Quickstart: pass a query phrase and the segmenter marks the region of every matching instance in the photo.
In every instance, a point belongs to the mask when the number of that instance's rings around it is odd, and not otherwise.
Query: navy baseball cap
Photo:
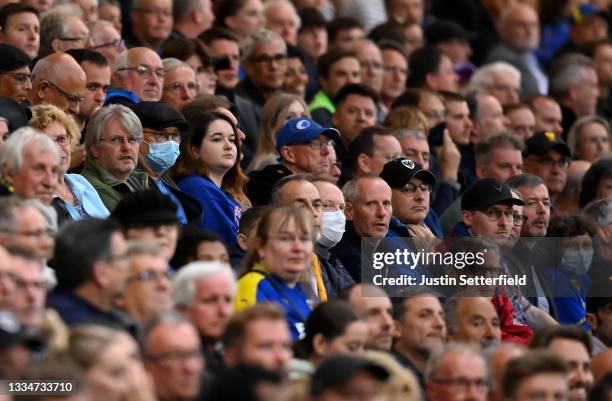
[[[339,131],[334,128],[324,128],[315,121],[308,118],[297,118],[289,120],[278,132],[277,137],[276,149],[280,153],[280,148],[296,143],[307,143],[320,136],[320,135],[324,135],[336,142],[340,136]]]

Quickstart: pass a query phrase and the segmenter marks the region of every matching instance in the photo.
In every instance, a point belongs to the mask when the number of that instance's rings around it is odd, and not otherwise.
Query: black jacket
[[[264,206],[270,204],[271,195],[271,191],[274,185],[281,179],[292,174],[290,170],[281,164],[276,164],[274,165],[267,166],[261,170],[254,171],[249,174],[249,182],[247,183],[246,190],[247,195],[253,206]]]

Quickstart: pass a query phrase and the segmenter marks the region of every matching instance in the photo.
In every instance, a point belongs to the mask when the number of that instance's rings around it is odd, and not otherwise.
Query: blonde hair
[[[363,356],[367,359],[385,368],[390,374],[389,380],[385,384],[383,389],[388,401],[422,401],[420,386],[415,376],[412,372],[401,365],[388,353],[379,351],[367,350]]]
[[[31,107],[32,117],[27,125],[44,133],[45,129],[57,122],[64,127],[70,138],[70,147],[71,149],[78,145],[81,135],[76,122],[73,117],[67,114],[56,106],[49,104],[42,104]]]
[[[94,366],[98,361],[100,357],[108,346],[116,340],[124,332],[103,326],[91,324],[74,327],[71,331],[68,342],[68,352],[81,368],[88,370]]]
[[[309,118],[310,116],[307,105],[302,98],[294,94],[280,93],[267,100],[261,114],[260,130],[257,148],[249,167],[249,171],[258,170],[273,162],[278,156],[276,148],[276,139],[278,130],[284,125],[285,121],[279,121],[279,119],[284,112],[296,102],[300,103]]]
[[[411,106],[402,106],[391,110],[387,115],[384,121],[383,126],[396,130],[403,129],[415,129],[422,130],[427,135],[429,130],[428,121],[424,114],[416,108]]]

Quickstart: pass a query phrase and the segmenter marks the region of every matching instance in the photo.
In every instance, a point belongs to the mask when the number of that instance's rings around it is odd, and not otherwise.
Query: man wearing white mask
[[[167,172],[175,163],[180,153],[179,146],[182,134],[190,127],[182,114],[164,103],[155,101],[144,101],[129,106],[143,124],[143,140],[140,144],[137,170],[147,172],[149,179],[149,185],[156,188],[165,195],[169,196],[177,206],[177,216],[181,224],[198,221],[202,213],[202,209],[197,200],[180,190],[176,184],[170,177]]]
[[[342,237],[345,223],[343,211],[344,205],[344,199],[341,192],[333,183],[333,179],[320,178],[316,179],[309,175],[292,175],[282,179],[274,186],[271,196],[273,203],[293,203],[305,209],[312,214],[314,221],[314,227],[317,234],[317,241],[315,251],[316,259],[313,254],[312,269],[313,285],[316,289],[320,299],[324,301],[336,296],[338,292],[354,283],[349,274],[338,259],[329,255],[329,249],[339,242]],[[323,186],[325,182],[330,185],[325,187],[325,200],[314,182],[318,182]],[[332,192],[334,187],[340,194]]]

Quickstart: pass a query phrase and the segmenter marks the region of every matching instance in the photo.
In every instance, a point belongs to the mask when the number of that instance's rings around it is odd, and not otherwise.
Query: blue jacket
[[[64,178],[71,191],[84,211],[89,217],[98,218],[104,218],[108,217],[110,213],[102,201],[98,193],[88,180],[78,174],[66,174]],[[66,209],[70,216],[74,220],[78,220],[83,218],[75,208],[70,203],[65,203]]]
[[[555,297],[554,299],[557,310],[557,319],[560,324],[564,324],[579,325],[590,331],[590,327],[586,319],[586,298],[588,290],[591,284],[591,280],[587,274],[577,276],[569,274],[562,269],[554,267],[548,267],[547,271]]]
[[[236,242],[238,231],[239,222],[242,212],[242,208],[236,200],[220,188],[211,180],[207,177],[196,174],[191,174],[181,179],[177,184],[181,190],[195,198],[200,204],[204,212],[200,220],[198,225],[203,228],[216,232],[229,247]]]

